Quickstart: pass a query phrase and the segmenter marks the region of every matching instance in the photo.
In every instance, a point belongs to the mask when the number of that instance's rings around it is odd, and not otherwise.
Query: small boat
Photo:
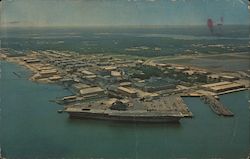
[[[60,113],[63,113],[63,110],[59,110],[56,112]]]

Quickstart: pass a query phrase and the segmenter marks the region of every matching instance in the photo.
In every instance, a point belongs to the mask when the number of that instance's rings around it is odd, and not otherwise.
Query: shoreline
[[[1,58],[8,62],[11,62],[22,66],[31,71],[31,76],[27,79],[35,82],[47,84],[53,84],[62,85],[60,81],[64,76],[68,76],[64,69],[58,67],[53,64],[56,59],[59,58],[71,59],[72,60],[80,58],[85,55],[75,55],[60,53],[55,54],[47,53],[45,54],[36,52],[32,52],[20,57],[4,57],[3,53],[0,57]],[[202,86],[198,84],[188,88],[183,86],[174,90],[168,94],[163,96],[160,94],[160,100],[156,98],[149,102],[141,102],[140,100],[144,98],[138,99],[138,101],[130,97],[125,98],[128,105],[133,105],[133,107],[137,107],[136,105],[144,104],[146,107],[140,110],[146,110],[145,113],[149,113],[153,110],[152,114],[154,120],[160,122],[166,119],[160,119],[161,117],[157,115],[153,115],[154,113],[161,112],[165,109],[170,111],[175,110],[175,114],[179,118],[174,121],[178,121],[182,118],[189,117],[193,116],[192,112],[189,111],[188,107],[183,100],[177,101],[178,96],[182,97],[185,96],[203,96],[209,94],[215,97],[226,93],[231,93],[236,91],[237,90],[231,90],[227,90],[223,92],[215,93],[209,92],[209,90],[200,90]],[[85,114],[92,114],[87,118],[100,118],[106,113],[102,112],[110,108],[114,103],[122,100],[116,99],[110,104],[101,104],[112,101],[105,101],[106,99],[100,102],[100,104],[95,103],[93,104],[81,102],[90,97],[85,97],[78,94],[75,94],[73,101],[78,98],[82,99],[78,101],[78,105],[70,104],[66,104],[66,101],[62,101],[61,105],[65,105],[64,110],[58,112],[64,112],[68,113],[70,117],[75,116],[79,117],[78,113]],[[212,70],[205,69],[198,67],[192,67],[184,65],[176,64],[172,64],[156,63],[156,59],[148,59],[143,62],[131,60],[143,66],[157,67],[164,68],[165,66],[172,67],[178,69],[182,69],[176,71],[181,72],[184,67],[184,71],[188,69],[203,73],[204,72],[212,72]],[[129,111],[113,110],[113,112],[117,111],[122,113],[116,117],[106,117],[103,119],[112,120],[121,120],[120,118]],[[168,100],[171,96],[174,101],[167,104],[166,108],[161,108],[161,103],[165,103],[163,99]],[[133,120],[139,120],[144,117],[140,115],[138,117],[132,113],[130,113]],[[97,117],[91,111],[95,109],[99,111]],[[87,57],[91,60],[96,59],[97,54],[89,57]],[[171,115],[167,115],[166,121],[172,121]],[[128,116],[122,120],[130,121],[130,116]],[[72,108],[81,106],[76,112]],[[239,88],[237,91],[245,90],[248,88]],[[153,93],[145,92],[143,94],[153,95]],[[72,100],[73,97],[63,97]],[[117,60],[117,57],[113,57],[112,60]],[[134,87],[132,91],[138,91]],[[128,110],[136,111],[134,110],[128,107]],[[107,56],[108,60],[112,57]],[[75,83],[81,83],[80,80]],[[89,71],[84,71],[85,72],[89,74]],[[103,91],[103,87],[99,89]],[[109,100],[114,99],[109,97]],[[86,106],[91,105],[90,108]],[[141,90],[137,95],[142,92]],[[101,58],[107,58],[105,56]],[[180,58],[186,58],[186,56]],[[93,76],[91,72],[90,76]],[[84,110],[88,108],[88,111]],[[149,106],[150,104],[154,106]],[[145,116],[148,118],[150,116]],[[62,86],[66,88],[68,87]],[[104,90],[105,92],[108,90]]]

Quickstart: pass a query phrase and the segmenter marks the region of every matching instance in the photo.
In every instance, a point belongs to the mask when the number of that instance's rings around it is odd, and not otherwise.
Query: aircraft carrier
[[[115,110],[106,109],[108,110],[96,109],[76,108],[70,107],[72,108],[67,108],[63,111],[70,115],[70,118],[75,118],[82,119],[80,118],[91,119],[110,120],[115,121],[134,122],[179,122],[180,119],[184,117],[180,112],[180,114],[176,114],[176,112],[170,113],[172,112],[162,111],[152,111],[152,112],[144,110],[127,110],[123,111]]]

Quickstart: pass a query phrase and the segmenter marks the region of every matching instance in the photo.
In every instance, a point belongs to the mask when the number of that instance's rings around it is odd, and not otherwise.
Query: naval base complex
[[[27,53],[17,54],[9,53],[9,49],[1,49],[0,55],[0,59],[20,64],[30,69],[33,73],[31,80],[42,83],[55,83],[61,85],[71,91],[72,95],[55,99],[54,101],[60,104],[64,105],[64,109],[58,112],[65,112],[69,114],[71,118],[85,118],[119,121],[148,122],[178,122],[181,118],[190,117],[194,116],[189,110],[182,97],[189,96],[200,97],[216,114],[224,116],[233,116],[234,114],[223,105],[219,100],[219,96],[223,94],[249,89],[249,70],[242,72],[233,72],[213,71],[213,70],[177,64],[164,63],[160,60],[132,57],[97,54],[93,55],[84,55],[73,52],[68,52],[51,50],[43,51],[31,51]],[[13,72],[18,78],[20,73]]]

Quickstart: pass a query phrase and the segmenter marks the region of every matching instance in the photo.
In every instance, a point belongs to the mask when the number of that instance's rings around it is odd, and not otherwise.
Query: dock
[[[226,107],[213,96],[207,95],[203,95],[205,96],[201,96],[201,98],[204,102],[205,104],[209,104],[210,108],[217,114],[221,116],[234,116],[234,114]]]

